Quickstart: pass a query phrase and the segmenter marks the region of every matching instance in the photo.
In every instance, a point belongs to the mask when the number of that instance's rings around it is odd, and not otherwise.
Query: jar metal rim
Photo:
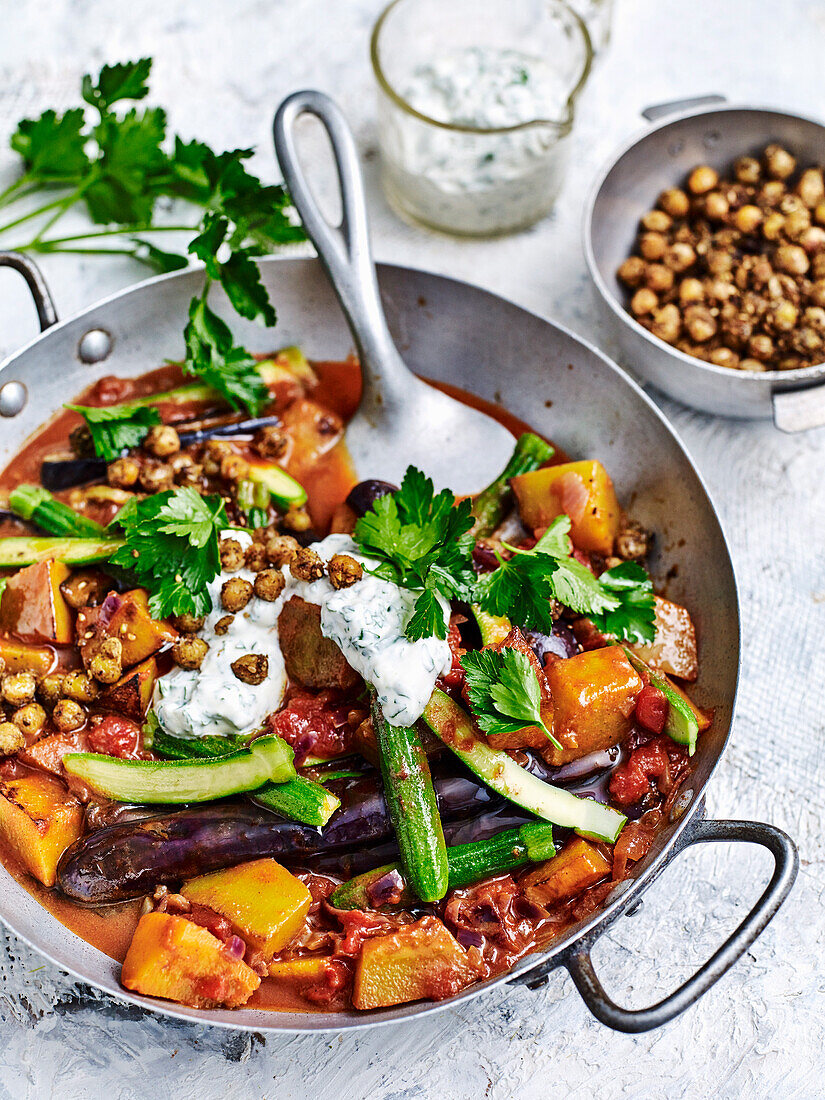
[[[594,53],[591,36],[584,20],[565,0],[554,0],[555,5],[564,10],[579,31],[584,45],[584,61],[578,78],[566,99],[566,113],[562,119],[537,118],[505,127],[483,127],[463,125],[436,119],[417,110],[393,88],[384,72],[379,56],[379,39],[385,22],[392,11],[403,0],[391,0],[374,25],[370,41],[370,58],[375,77],[381,89],[400,109],[421,121],[444,130],[475,135],[496,135],[549,126],[557,129],[562,137],[569,133],[573,124],[575,101],[589,77],[593,63]]]

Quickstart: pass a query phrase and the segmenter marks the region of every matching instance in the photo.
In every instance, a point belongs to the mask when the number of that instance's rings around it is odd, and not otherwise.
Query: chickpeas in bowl
[[[619,267],[616,274],[627,292],[627,308],[637,322],[655,336],[681,352],[717,366],[751,372],[786,371],[813,366],[825,360],[825,182],[822,165],[800,165],[790,150],[772,142],[757,156],[741,156],[723,173],[704,163],[693,167],[683,184],[662,190],[655,207],[643,216],[632,254]]]

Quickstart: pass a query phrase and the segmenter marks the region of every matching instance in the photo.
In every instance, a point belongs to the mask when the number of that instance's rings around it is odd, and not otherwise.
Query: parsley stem
[[[39,243],[44,235],[67,211],[71,206],[79,200],[81,194],[79,190],[67,197],[62,202],[40,228],[33,239],[32,244],[35,245]]]
[[[130,236],[135,233],[152,232],[196,232],[198,225],[182,225],[158,226],[147,222],[135,225],[125,226],[93,232],[82,233],[56,238],[51,238],[45,241],[37,242],[46,245],[60,245],[73,242],[115,236]]]
[[[70,247],[52,247],[49,241],[43,242],[32,242],[26,246],[17,247],[14,251],[32,251],[43,254],[105,255],[123,255],[131,257],[135,257],[136,248]]]
[[[32,184],[28,175],[24,174],[1,192],[0,193],[0,204],[5,204],[23,197],[22,195],[15,195],[19,190],[29,184],[29,194],[32,190],[36,190],[38,185],[36,183]]]
[[[0,234],[1,234],[12,228],[38,217],[58,207],[62,207],[66,202],[67,196],[63,196],[13,220],[1,226],[0,227]],[[71,197],[74,202],[75,195],[74,194]]]

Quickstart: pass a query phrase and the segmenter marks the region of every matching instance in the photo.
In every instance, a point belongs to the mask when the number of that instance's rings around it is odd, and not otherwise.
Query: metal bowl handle
[[[48,287],[39,269],[32,260],[20,253],[7,251],[0,251],[0,267],[9,267],[19,272],[25,280],[31,293],[36,309],[40,326],[41,332],[55,324],[58,318],[54,302]]]
[[[774,855],[775,865],[770,882],[748,914],[722,946],[688,979],[675,991],[651,1007],[637,1010],[623,1008],[615,1003],[605,991],[593,967],[590,949],[601,930],[582,944],[577,944],[563,961],[586,1005],[595,1017],[614,1030],[630,1033],[642,1032],[661,1026],[681,1013],[711,988],[740,957],[766,927],[790,891],[798,870],[798,856],[795,844],[782,830],[764,823],[730,820],[699,821],[687,830],[676,849],[674,855],[697,843],[728,841],[760,844]]]
[[[795,433],[825,426],[825,384],[814,387],[784,392],[774,392],[772,396],[773,418],[775,426],[780,430],[787,433]]]
[[[652,105],[642,110],[641,114],[648,121],[653,122],[669,115],[699,108],[705,106],[710,106],[727,102],[727,97],[719,94],[710,94],[706,95],[687,98]]]

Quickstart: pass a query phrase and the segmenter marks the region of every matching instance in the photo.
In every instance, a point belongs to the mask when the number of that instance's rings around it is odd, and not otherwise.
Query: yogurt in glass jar
[[[372,59],[379,86],[379,141],[382,159],[382,182],[389,201],[400,214],[417,222],[457,235],[488,236],[527,227],[549,211],[561,185],[575,99],[588,76],[592,55],[588,33],[580,18],[560,0],[512,0],[506,5],[489,0],[396,0],[379,20],[372,38]]]

